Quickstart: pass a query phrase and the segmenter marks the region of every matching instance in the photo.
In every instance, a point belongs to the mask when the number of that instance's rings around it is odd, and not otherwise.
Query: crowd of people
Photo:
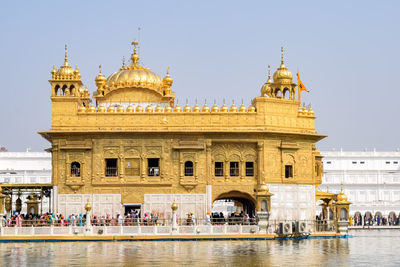
[[[382,215],[377,214],[374,216],[369,215],[365,214],[362,218],[362,214],[357,214],[349,217],[351,218],[349,218],[350,225],[355,226],[399,226],[400,224],[399,217],[400,219],[400,213],[399,216],[394,215],[386,217],[380,216]]]
[[[13,227],[26,227],[33,226],[37,227],[46,226],[57,226],[61,227],[66,226],[86,226],[86,214],[73,214],[66,216],[62,214],[49,213],[45,213],[41,215],[35,214],[19,214],[17,213],[7,217],[6,216],[1,220],[2,226]],[[149,213],[145,212],[142,217],[139,211],[136,210],[122,215],[118,214],[115,216],[108,214],[102,216],[94,215],[90,216],[90,223],[94,226],[132,226],[141,225],[145,226],[162,225],[167,225],[171,224],[171,218],[161,218],[154,212]],[[222,212],[218,213],[207,212],[204,218],[196,219],[195,214],[191,212],[186,215],[185,219],[177,216],[176,220],[179,225],[198,225],[202,224],[209,225],[220,225],[227,224],[231,225],[240,224],[244,225],[257,224],[257,220],[256,217],[251,217],[247,214],[243,212],[239,213],[232,213],[225,216]]]

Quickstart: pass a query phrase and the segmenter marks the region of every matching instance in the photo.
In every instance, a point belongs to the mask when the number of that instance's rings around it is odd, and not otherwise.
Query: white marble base
[[[315,220],[315,187],[312,185],[284,185],[270,184],[269,187],[270,191],[273,195],[271,198],[271,205],[270,220],[275,220],[279,221],[288,220]]]

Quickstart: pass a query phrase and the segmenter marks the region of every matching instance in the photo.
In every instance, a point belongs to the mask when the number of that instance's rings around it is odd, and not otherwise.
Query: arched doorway
[[[398,218],[396,217],[396,213],[393,211],[391,211],[388,216],[388,224],[391,225],[398,225]]]
[[[361,212],[358,211],[354,213],[353,224],[356,226],[361,226],[362,224],[362,217]]]
[[[213,212],[218,212],[218,213],[222,212],[225,216],[234,214],[238,215],[243,214],[247,214],[250,218],[254,218],[256,215],[256,201],[250,194],[238,191],[231,191],[226,193],[221,194],[214,199],[213,206]]]
[[[367,211],[364,216],[364,225],[373,225],[373,217],[371,212]]]

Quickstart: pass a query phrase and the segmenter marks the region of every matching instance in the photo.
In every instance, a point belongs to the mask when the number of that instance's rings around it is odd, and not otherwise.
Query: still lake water
[[[322,239],[271,241],[212,241],[156,242],[152,241],[142,242],[75,242],[43,243],[0,243],[0,266],[7,266],[182,266],[299,266],[400,266],[400,236],[398,231],[393,235],[387,234],[383,236],[377,232],[366,236],[358,236],[347,239]]]

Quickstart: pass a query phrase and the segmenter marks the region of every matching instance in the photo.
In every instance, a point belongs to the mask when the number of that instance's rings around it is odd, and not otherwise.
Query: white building
[[[0,185],[3,189],[12,188],[13,192],[12,200],[14,204],[12,209],[15,210],[15,201],[18,197],[18,192],[21,192],[22,208],[21,213],[26,213],[26,204],[27,198],[33,190],[39,191],[42,186],[48,186],[52,184],[51,177],[52,173],[51,164],[51,153],[43,152],[30,152],[28,149],[27,152],[0,152]],[[48,211],[49,203],[49,198],[43,197],[41,204],[43,211],[44,212]]]
[[[400,212],[400,152],[379,152],[375,151],[359,151],[355,152],[335,151],[325,151],[320,153],[323,155],[324,172],[323,181],[317,190],[335,193],[339,193],[342,183],[344,193],[348,196],[348,200],[353,203],[350,206],[350,216],[359,215],[364,219],[364,216],[368,217],[378,215],[388,218],[389,217],[398,216]]]

